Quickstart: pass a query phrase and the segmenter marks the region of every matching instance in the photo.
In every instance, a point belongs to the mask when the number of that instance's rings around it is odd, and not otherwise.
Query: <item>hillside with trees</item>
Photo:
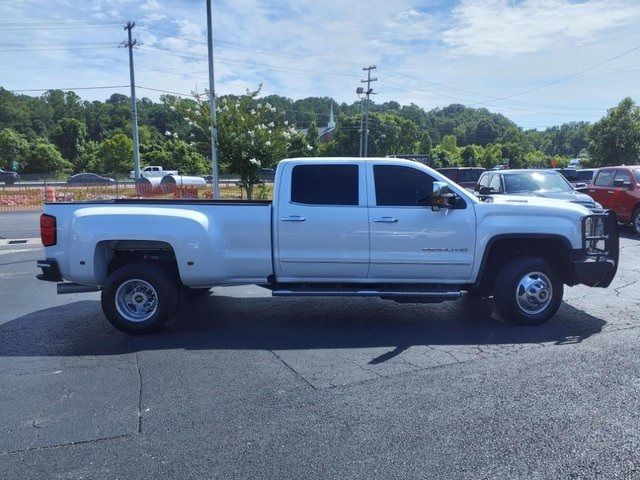
[[[401,105],[397,102],[371,103],[369,156],[418,153],[431,155],[433,166],[476,165],[488,168],[507,162],[513,167],[546,167],[565,164],[569,157],[589,155],[589,162],[594,165],[637,162],[640,148],[640,109],[627,97],[596,124],[572,122],[542,130],[524,130],[501,114],[456,104],[427,111],[415,104]],[[133,153],[129,97],[114,93],[106,101],[85,101],[72,91],[51,90],[38,97],[17,95],[0,87],[0,167],[25,173],[54,173],[65,174],[88,171],[106,174],[125,174],[131,170]],[[223,172],[238,173],[249,188],[259,167],[269,167],[285,156],[324,155],[358,156],[362,102],[338,103],[327,97],[313,97],[295,100],[275,95],[261,97],[259,89],[246,95],[221,97],[218,102],[220,161]],[[201,98],[180,98],[164,94],[157,103],[145,97],[138,101],[141,158],[143,164],[156,164],[190,174],[205,174],[209,168],[208,102]],[[318,126],[326,125],[331,105],[338,125],[330,142],[318,142]]]

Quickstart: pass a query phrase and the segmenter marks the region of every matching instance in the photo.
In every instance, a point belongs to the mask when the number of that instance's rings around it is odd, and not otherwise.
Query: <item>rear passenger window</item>
[[[358,205],[359,201],[358,174],[358,165],[298,165],[293,168],[292,177],[291,201],[296,203],[316,205]]]
[[[627,171],[623,170],[618,170],[615,175],[614,180],[614,181],[618,181],[622,180],[625,184],[630,184],[632,183],[630,174]]]
[[[477,170],[460,170],[459,172],[457,181],[461,183],[462,182],[477,182],[482,172],[483,171]]]
[[[416,169],[408,167],[384,165],[376,165],[374,168],[374,173],[376,197],[376,205],[381,206],[422,206],[430,204],[434,179],[426,173]]]
[[[593,185],[600,186],[605,186],[605,187],[613,185],[613,179],[615,172],[614,170],[607,170],[599,172],[599,173]]]

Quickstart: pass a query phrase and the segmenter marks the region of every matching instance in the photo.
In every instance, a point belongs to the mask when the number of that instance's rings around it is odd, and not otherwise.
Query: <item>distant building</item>
[[[330,107],[329,119],[327,124],[325,127],[317,126],[318,132],[318,141],[321,143],[325,143],[331,141],[336,127],[334,117],[332,103]],[[309,129],[300,129],[299,131],[306,135],[308,130]]]

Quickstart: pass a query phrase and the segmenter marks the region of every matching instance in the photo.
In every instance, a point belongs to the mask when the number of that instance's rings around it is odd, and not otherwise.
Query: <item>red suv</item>
[[[606,167],[599,169],[592,184],[588,188],[586,192],[605,208],[613,210],[617,215],[620,222],[625,223],[631,223],[637,233],[640,234],[640,166],[617,166],[615,167]]]

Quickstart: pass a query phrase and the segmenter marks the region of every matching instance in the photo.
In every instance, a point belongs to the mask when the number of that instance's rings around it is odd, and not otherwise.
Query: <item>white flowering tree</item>
[[[279,112],[270,104],[256,99],[261,90],[259,89],[237,97],[224,97],[217,103],[218,149],[220,162],[229,171],[239,175],[242,187],[246,192],[248,198],[252,199],[254,186],[259,183],[259,169],[272,167],[280,160],[288,156],[299,156],[308,154],[312,149],[306,142],[306,138],[285,120],[285,112]],[[201,151],[210,151],[210,113],[208,96],[195,94],[196,101],[172,99],[172,107],[179,111],[193,129],[191,136],[192,146],[199,147]]]

